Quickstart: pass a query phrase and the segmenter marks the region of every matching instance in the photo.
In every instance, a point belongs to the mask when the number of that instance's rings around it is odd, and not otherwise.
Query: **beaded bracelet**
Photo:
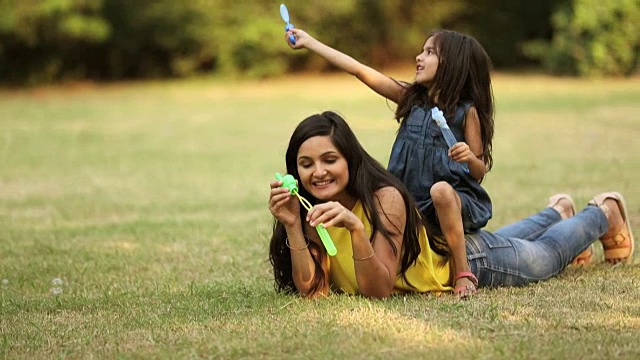
[[[306,240],[306,244],[304,247],[300,248],[294,248],[290,246],[289,241],[287,236],[285,243],[286,245],[290,250],[299,251],[307,249],[309,245],[309,240],[307,236],[304,236],[305,240]]]

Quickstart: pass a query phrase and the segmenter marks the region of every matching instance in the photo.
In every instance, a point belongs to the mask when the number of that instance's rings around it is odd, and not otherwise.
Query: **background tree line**
[[[324,69],[328,64],[304,51],[294,53],[284,44],[284,23],[279,16],[279,3],[271,0],[197,0],[189,1],[167,0],[0,0],[0,83],[31,84],[80,79],[107,80],[162,77],[176,77],[207,73],[264,77],[295,71]],[[293,1],[287,3],[293,24],[305,29],[323,41],[373,66],[384,66],[399,61],[410,61],[417,54],[430,31],[437,28],[453,29],[471,34],[483,44],[498,69],[538,67],[555,74],[579,76],[622,76],[632,74],[638,67],[640,32],[639,0],[369,0]]]

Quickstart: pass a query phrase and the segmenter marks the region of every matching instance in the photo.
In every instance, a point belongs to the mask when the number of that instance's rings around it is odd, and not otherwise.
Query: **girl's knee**
[[[430,194],[435,206],[446,204],[455,203],[456,201],[457,194],[451,185],[446,182],[441,181],[436,183],[432,186],[430,190]]]

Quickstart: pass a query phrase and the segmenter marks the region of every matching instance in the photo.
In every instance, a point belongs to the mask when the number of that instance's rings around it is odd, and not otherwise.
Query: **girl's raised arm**
[[[333,65],[346,72],[353,75],[377,93],[393,102],[397,103],[404,92],[405,88],[402,84],[386,75],[370,67],[363,64],[351,57],[339,51],[328,46],[312,37],[302,30],[297,28],[291,28],[285,37],[287,42],[291,48],[296,49],[305,48],[319,55]],[[292,33],[296,38],[295,45],[290,42],[289,37]]]

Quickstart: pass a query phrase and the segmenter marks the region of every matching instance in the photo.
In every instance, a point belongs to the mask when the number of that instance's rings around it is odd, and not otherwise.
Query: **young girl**
[[[484,49],[474,38],[457,32],[444,30],[433,32],[428,38],[416,60],[415,83],[409,84],[397,81],[316,40],[301,29],[293,28],[287,34],[286,41],[294,49],[305,48],[321,56],[335,66],[355,76],[374,91],[397,104],[395,116],[400,126],[391,154],[388,169],[404,183],[414,198],[428,226],[431,237],[444,238],[450,250],[454,266],[454,293],[463,299],[476,292],[477,278],[470,270],[466,254],[464,234],[476,232],[485,226],[492,215],[492,206],[490,198],[480,184],[485,174],[492,166],[492,142],[494,130],[493,99],[490,72],[490,60]],[[431,109],[436,106],[443,111],[448,123],[458,142],[449,149],[439,128],[431,116]],[[290,42],[289,35],[295,35],[295,45]]]

